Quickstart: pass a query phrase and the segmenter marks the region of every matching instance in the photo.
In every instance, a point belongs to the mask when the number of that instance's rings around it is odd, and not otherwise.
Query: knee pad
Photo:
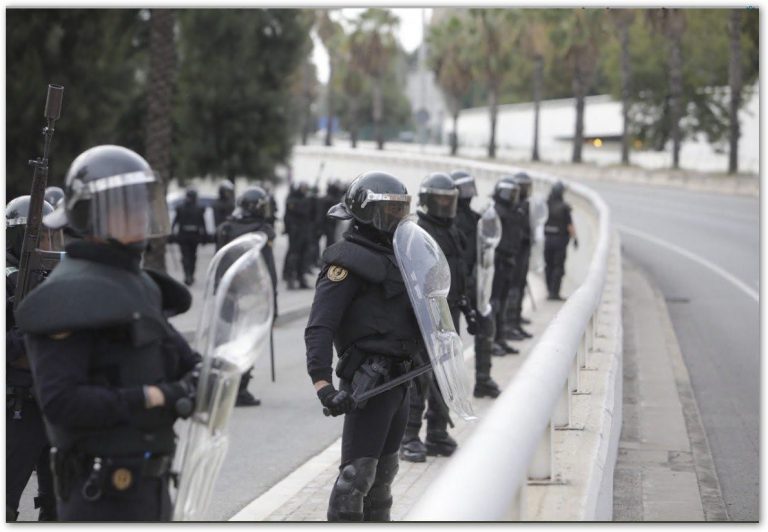
[[[363,521],[363,500],[373,484],[376,474],[378,459],[365,457],[353,460],[342,467],[331,493],[327,515],[328,521]]]
[[[364,521],[391,521],[391,509],[393,502],[391,491],[391,486],[399,468],[399,461],[397,452],[393,454],[382,456],[379,460],[373,485],[364,500]]]

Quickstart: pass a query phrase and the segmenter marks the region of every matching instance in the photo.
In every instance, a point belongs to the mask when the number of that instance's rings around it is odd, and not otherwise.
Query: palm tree
[[[574,94],[576,110],[576,118],[573,145],[572,162],[578,163],[582,162],[582,152],[584,125],[584,118],[585,98],[593,83],[599,61],[599,49],[604,35],[603,24],[604,11],[600,9],[581,9],[574,9],[570,15],[563,20],[565,36],[565,59],[572,76],[572,86]]]
[[[162,183],[164,195],[167,188],[171,163],[171,107],[172,103],[171,99],[175,68],[174,24],[175,20],[174,11],[167,9],[152,9],[150,13],[150,62],[148,88],[148,108],[146,142],[146,159]],[[145,255],[145,263],[147,267],[165,271],[165,238],[152,239]]]
[[[629,117],[631,74],[631,69],[629,43],[629,30],[635,16],[634,10],[630,9],[615,9],[610,11],[612,17],[618,34],[621,50],[621,88],[622,110],[623,125],[622,134],[622,164],[629,165]]]
[[[740,126],[738,116],[738,110],[741,103],[742,79],[741,34],[742,30],[741,9],[732,9],[729,23],[730,43],[729,71],[730,99],[730,145],[728,174],[735,174],[738,170],[738,145],[740,133]]]
[[[457,123],[463,100],[471,88],[472,78],[472,58],[467,54],[468,45],[466,35],[466,28],[458,17],[454,16],[432,27],[428,39],[429,64],[435,74],[437,82],[445,96],[453,121],[453,131],[451,137],[451,155],[456,155],[458,147],[458,136]]]
[[[543,70],[545,59],[551,55],[553,51],[549,34],[551,29],[546,11],[528,9],[523,11],[522,18],[524,22],[518,45],[522,48],[526,55],[533,63],[532,87],[534,108],[534,126],[532,148],[532,161],[540,161],[539,144],[539,129],[540,103],[542,98]]]
[[[351,36],[351,59],[355,66],[369,78],[372,84],[374,134],[377,142],[378,149],[382,150],[384,146],[384,141],[381,123],[383,115],[383,79],[389,70],[390,64],[397,49],[397,42],[394,34],[400,21],[390,10],[375,8],[369,8],[359,16],[356,22],[356,26]]]
[[[673,143],[673,169],[679,169],[679,155],[682,135],[680,125],[683,107],[683,79],[682,38],[686,25],[685,10],[661,8],[663,9],[652,9],[647,11],[648,20],[653,28],[663,33],[669,44],[668,57],[669,81],[669,106],[671,126],[671,135]]]
[[[342,46],[342,53],[343,61],[340,66],[342,71],[341,76],[341,84],[346,104],[346,119],[351,141],[352,148],[357,148],[360,100],[364,93],[366,86],[365,73],[360,71],[352,61],[352,53],[351,51],[352,43],[350,38],[346,38]]]
[[[318,34],[329,55],[329,76],[327,86],[327,124],[325,142],[325,146],[332,146],[332,140],[333,124],[334,112],[335,76],[340,59],[339,54],[339,49],[344,39],[344,34],[343,27],[337,22],[333,21],[330,17],[330,10],[318,10],[317,29]]]

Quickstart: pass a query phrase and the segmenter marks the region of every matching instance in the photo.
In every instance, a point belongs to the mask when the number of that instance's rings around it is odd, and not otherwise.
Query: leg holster
[[[391,491],[391,486],[399,468],[398,453],[382,456],[379,460],[373,485],[364,499],[364,521],[391,521],[390,513],[393,502]]]
[[[363,521],[363,501],[374,482],[376,474],[378,459],[364,457],[355,459],[342,467],[334,485],[331,493],[327,515],[328,521]]]

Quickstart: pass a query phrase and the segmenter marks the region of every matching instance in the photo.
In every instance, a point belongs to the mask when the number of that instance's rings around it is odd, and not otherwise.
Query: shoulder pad
[[[321,257],[326,264],[330,264],[344,268],[370,282],[377,283],[381,283],[387,278],[386,257],[356,243],[345,240],[341,240],[326,248]]]
[[[192,296],[189,290],[182,284],[174,279],[164,272],[146,268],[144,270],[160,289],[162,298],[162,307],[168,317],[179,315],[189,310],[192,304]]]
[[[16,323],[21,331],[32,334],[52,334],[68,331],[98,329],[131,323],[137,320],[163,321],[158,308],[154,307],[152,290],[156,290],[156,301],[160,301],[160,290],[145,275],[139,276],[126,271],[72,258],[65,258],[46,280],[28,294],[15,311]]]

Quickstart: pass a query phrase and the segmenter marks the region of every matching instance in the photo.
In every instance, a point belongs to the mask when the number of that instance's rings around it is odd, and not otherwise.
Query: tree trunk
[[[451,136],[451,155],[454,156],[457,154],[458,146],[458,132],[457,127],[459,114],[458,110],[452,113],[453,123],[453,130]]]
[[[152,8],[150,24],[150,67],[148,87],[148,107],[146,149],[146,159],[162,183],[163,195],[166,191],[170,172],[172,139],[171,134],[171,101],[175,62],[174,28],[175,18],[173,10]],[[165,272],[165,238],[151,239],[144,256],[144,266]]]
[[[357,148],[358,134],[357,118],[358,110],[358,103],[357,98],[349,98],[349,103],[350,123],[349,127],[351,140],[351,146],[353,149]]]
[[[629,130],[629,111],[630,89],[630,81],[631,71],[629,47],[629,22],[623,22],[620,27],[621,61],[621,87],[622,109],[622,118],[623,122],[622,129],[622,147],[621,158],[622,164],[629,165],[629,151],[630,147]]]
[[[327,88],[327,120],[325,142],[325,146],[333,146],[332,137],[334,110],[334,93],[333,88],[334,64],[334,60],[329,60],[329,76]]]
[[[534,126],[533,137],[532,160],[535,161],[540,161],[539,148],[539,124],[540,110],[541,92],[543,73],[543,58],[540,56],[536,56],[534,60],[533,92],[534,108]]]
[[[383,150],[384,144],[383,131],[381,125],[381,121],[383,114],[383,97],[382,93],[381,80],[375,77],[373,85],[373,114],[375,138],[377,143],[377,149]]]
[[[312,100],[310,90],[310,74],[311,64],[307,61],[304,66],[302,73],[304,108],[302,130],[302,145],[307,145],[310,131],[311,115],[311,106]]]
[[[738,146],[740,134],[740,127],[738,113],[741,103],[742,79],[741,52],[741,9],[734,9],[731,11],[730,26],[730,47],[729,70],[729,81],[731,98],[730,105],[730,146],[728,174],[734,174],[738,172]]]
[[[673,145],[673,169],[679,169],[679,160],[681,141],[681,135],[680,122],[682,115],[683,65],[682,62],[682,36],[680,32],[675,32],[671,38],[670,61],[670,102],[671,124],[671,134]]]
[[[582,160],[583,132],[584,126],[585,86],[581,76],[583,75],[578,69],[574,72],[573,83],[573,88],[575,100],[575,107],[576,115],[572,157],[572,162],[581,164]]]
[[[491,86],[489,93],[490,130],[490,136],[488,148],[488,157],[492,159],[496,157],[496,130],[498,107],[498,102],[497,87]]]

